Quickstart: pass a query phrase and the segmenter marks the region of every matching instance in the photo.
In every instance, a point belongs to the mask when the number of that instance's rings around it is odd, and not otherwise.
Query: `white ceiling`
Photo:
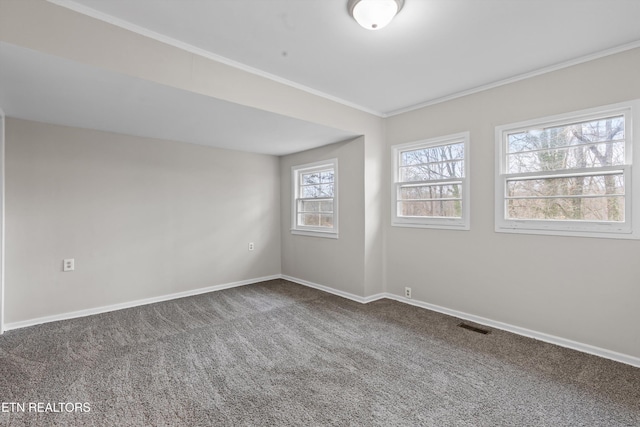
[[[347,13],[345,0],[48,0],[54,3],[173,45],[384,117],[456,96],[608,54],[640,46],[640,0],[405,0],[404,8],[389,26],[379,31],[363,30]],[[277,155],[286,154],[352,138],[354,134],[172,88],[0,42],[0,106],[8,116],[60,124]]]
[[[190,45],[239,64],[311,89],[371,112],[386,115],[488,85],[601,53],[610,49],[618,50],[640,45],[640,0],[406,0],[404,8],[389,26],[379,31],[371,31],[360,28],[347,13],[346,0],[52,0],[57,3],[165,40]]]

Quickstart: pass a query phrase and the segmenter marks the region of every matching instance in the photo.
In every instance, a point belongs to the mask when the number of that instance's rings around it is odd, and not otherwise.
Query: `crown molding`
[[[491,89],[517,82],[570,67],[637,48],[640,48],[640,40],[629,43],[573,59],[542,68],[533,71],[466,90],[442,97],[432,99],[421,103],[387,112],[383,114],[383,118],[390,117],[449,101]]]
[[[382,118],[384,113],[363,106],[326,93],[267,72],[233,60],[171,37],[162,34],[83,5],[77,3],[71,0],[46,0],[48,2],[84,15],[113,25],[143,36],[191,53],[223,64],[254,75],[282,84],[351,108]]]
[[[640,40],[576,58],[515,76],[465,90],[441,97],[430,99],[420,103],[385,112],[377,111],[278,76],[233,60],[198,47],[164,35],[78,3],[72,0],[46,0],[51,3],[90,17],[113,25],[177,48],[264,78],[366,113],[382,118],[387,118],[474,94],[570,67],[640,47]]]

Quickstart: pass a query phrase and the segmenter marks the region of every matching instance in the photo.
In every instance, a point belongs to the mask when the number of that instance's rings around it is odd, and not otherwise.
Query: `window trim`
[[[339,235],[338,220],[339,216],[338,199],[339,192],[338,159],[333,157],[332,159],[292,166],[291,169],[291,186],[292,190],[291,197],[291,234],[297,235],[337,239]],[[333,216],[333,228],[320,227],[302,226],[297,224],[297,210],[299,190],[299,178],[301,173],[325,169],[333,168],[334,174]]]
[[[633,165],[640,165],[637,152],[634,148],[634,135],[640,135],[639,126],[640,99],[632,101],[575,111],[497,126],[495,128],[495,231],[502,233],[535,234],[565,236],[628,239],[640,239],[638,229],[640,208],[633,206],[640,202],[638,175],[633,173]],[[557,176],[575,176],[583,172],[590,172],[596,175],[613,170],[622,170],[625,181],[625,223],[601,221],[506,219],[506,181],[517,174],[506,174],[506,135],[520,131],[525,131],[534,127],[549,127],[607,117],[615,115],[625,115],[625,164],[619,166],[592,168],[585,170],[562,170],[545,174]],[[542,173],[533,171],[529,176]]]
[[[427,228],[432,229],[463,230],[470,230],[470,161],[469,157],[470,131],[457,133],[406,143],[391,146],[391,169],[392,173],[391,186],[391,225],[398,227]],[[462,218],[426,217],[400,217],[397,213],[399,179],[400,157],[400,152],[415,150],[422,148],[447,145],[457,143],[463,143],[463,153],[464,177],[460,179],[462,188]]]

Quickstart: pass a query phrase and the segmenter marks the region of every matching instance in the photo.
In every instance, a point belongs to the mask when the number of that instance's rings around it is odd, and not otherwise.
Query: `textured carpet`
[[[496,330],[486,336],[457,327],[458,319],[388,300],[363,305],[281,280],[267,282],[115,312],[10,331],[0,337],[0,399],[5,404],[0,415],[1,425],[173,425],[197,426],[211,425],[468,426],[640,426],[640,369]],[[87,403],[89,411],[65,412],[64,403]],[[8,405],[22,402],[24,411]],[[29,410],[29,402],[42,404]]]

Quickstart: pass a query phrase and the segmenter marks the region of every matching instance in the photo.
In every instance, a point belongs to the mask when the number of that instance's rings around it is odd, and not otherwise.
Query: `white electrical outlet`
[[[64,259],[63,262],[63,271],[65,272],[74,271],[75,267],[75,260],[73,259]]]
[[[248,249],[249,251],[253,251],[254,249],[254,242],[250,242],[249,244],[248,242]]]
[[[412,291],[410,287],[405,287],[405,297],[411,299],[412,297],[411,291]]]

